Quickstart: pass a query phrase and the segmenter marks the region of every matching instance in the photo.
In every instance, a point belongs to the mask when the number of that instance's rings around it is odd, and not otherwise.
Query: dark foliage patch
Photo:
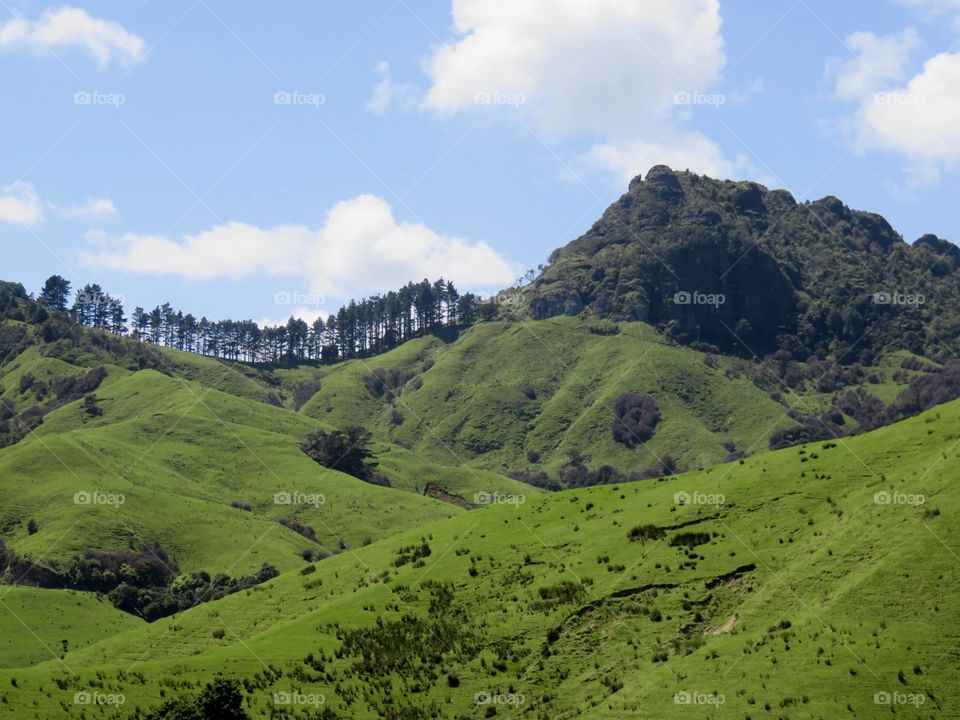
[[[653,435],[661,417],[660,410],[655,400],[650,395],[627,392],[621,395],[616,399],[614,405],[613,436],[615,440],[631,448],[650,439]]]

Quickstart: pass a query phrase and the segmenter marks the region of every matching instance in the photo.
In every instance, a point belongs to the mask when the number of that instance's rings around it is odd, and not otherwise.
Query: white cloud
[[[588,154],[597,156],[621,174],[634,175],[650,166],[631,165],[623,170],[632,158],[649,156],[636,148],[652,148],[660,136],[693,108],[677,106],[677,94],[697,95],[718,82],[725,59],[718,0],[674,0],[670,2],[616,0],[453,0],[455,43],[437,48],[424,67],[432,81],[424,105],[440,113],[503,110],[520,113],[540,130],[553,137],[602,138]],[[660,163],[677,154],[690,159],[691,169],[706,170],[723,166],[715,160],[723,151],[699,132],[675,132],[675,142],[691,141],[689,146],[668,148],[652,155]],[[703,163],[696,159],[701,151],[707,151]]]
[[[194,235],[187,235],[181,241],[162,235],[128,234],[113,240],[104,237],[102,233],[90,234],[88,238],[95,247],[95,251],[85,250],[83,257],[87,264],[109,270],[121,270],[143,273],[178,275],[191,280],[203,280],[221,277],[240,279],[258,271],[265,271],[274,275],[295,273],[303,259],[297,255],[307,247],[314,234],[308,228],[300,226],[280,226],[270,229],[262,229],[243,223],[231,222]]]
[[[0,198],[0,222],[23,225],[29,227],[39,224],[43,219],[43,213],[42,204],[33,186],[29,182],[17,181],[3,188]]]
[[[607,143],[594,145],[585,158],[588,162],[613,174],[623,181],[628,182],[638,174],[638,169],[646,170],[657,164],[665,164],[677,170],[695,169],[699,172],[715,177],[730,177],[736,173],[738,165],[728,160],[720,149],[706,137],[696,132],[673,132],[661,137],[657,141],[633,140],[618,144]]]
[[[286,324],[290,317],[301,319],[310,325],[318,318],[326,319],[331,315],[328,311],[315,308],[305,307],[295,307],[285,311],[285,315],[279,315],[275,317],[263,317],[255,322],[261,327],[273,327]]]
[[[518,271],[489,245],[441,235],[421,224],[397,222],[388,203],[373,195],[364,195],[336,204],[328,214],[324,227],[316,230],[300,225],[284,225],[266,229],[235,221],[179,240],[160,235],[128,235],[111,240],[92,232],[82,258],[89,266],[143,273],[177,275],[187,279],[202,280],[224,277],[238,279],[257,273],[301,278],[313,293],[339,297],[381,291],[415,279],[444,277],[465,288],[479,289],[502,286],[515,278]]]
[[[941,53],[928,60],[921,71],[902,87],[886,91],[866,100],[861,107],[860,119],[873,144],[905,154],[914,164],[954,166],[960,164],[960,81],[960,54]]]
[[[393,107],[397,107],[402,110],[407,110],[416,106],[417,102],[418,89],[412,84],[394,82],[389,64],[384,60],[375,65],[374,72],[381,77],[375,86],[372,94],[366,101],[365,106],[367,110],[377,114],[384,114]]]
[[[838,73],[837,96],[858,105],[855,113],[835,125],[857,136],[860,149],[894,152],[904,157],[911,187],[938,181],[941,171],[960,167],[960,76],[960,53],[941,53],[927,60],[919,72],[907,79],[906,62],[919,43],[916,34],[909,30],[899,35],[881,38],[869,33],[857,33],[847,39],[858,54],[856,60]]]
[[[114,217],[118,214],[115,206],[112,200],[108,198],[96,198],[88,197],[83,204],[78,204],[54,208],[60,215],[68,219],[95,220],[101,220]]]
[[[102,70],[114,62],[123,65],[130,65],[140,60],[144,54],[146,45],[142,38],[126,30],[118,23],[93,17],[81,9],[65,6],[58,9],[44,11],[39,20],[32,21],[19,16],[0,25],[0,49],[23,48],[35,51],[49,50],[55,52],[76,48],[82,50],[95,61]]]
[[[848,48],[855,57],[844,61],[833,59],[827,63],[827,76],[835,79],[835,95],[842,100],[858,100],[904,78],[909,60],[921,45],[921,39],[917,32],[910,27],[899,33],[880,37],[871,32],[856,32],[847,37],[846,42]]]
[[[613,0],[453,0],[454,28],[463,36],[455,45],[438,48],[426,67],[433,80],[426,103],[440,111],[461,110],[474,106],[475,96],[480,93],[521,95],[545,128],[562,132],[628,132],[639,119],[672,111],[675,92],[701,90],[717,80],[725,60],[718,3],[711,0],[680,0],[668,3]]]

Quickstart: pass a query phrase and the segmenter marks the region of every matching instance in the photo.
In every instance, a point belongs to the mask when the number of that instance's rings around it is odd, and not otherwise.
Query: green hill
[[[185,570],[248,571],[267,561],[282,569],[303,565],[298,552],[312,543],[276,523],[278,517],[288,514],[315,528],[320,546],[334,551],[341,540],[351,546],[433,519],[454,514],[456,507],[409,493],[374,486],[320,467],[299,451],[298,440],[318,425],[299,415],[261,403],[255,403],[152,371],[141,371],[102,385],[97,393],[102,416],[88,420],[79,400],[54,411],[28,438],[0,453],[1,493],[7,526],[21,525],[10,542],[19,552],[65,559],[88,548],[109,549],[126,545],[126,536],[159,541]],[[75,504],[74,494],[98,492],[124,496],[119,507]],[[288,506],[274,504],[275,492],[323,496],[322,505]],[[31,517],[41,530],[29,536],[22,527]],[[235,501],[251,506],[250,512],[230,506]],[[26,485],[18,480],[29,477],[43,479]]]
[[[546,718],[703,717],[882,717],[894,711],[928,719],[960,715],[956,667],[960,607],[950,590],[960,538],[951,517],[960,512],[954,473],[959,454],[960,403],[956,402],[860,437],[787,449],[662,480],[586,488],[508,502],[429,524],[318,563],[313,571],[290,572],[254,589],[112,637],[33,668],[0,671],[0,707],[9,717],[79,716],[86,708],[72,704],[76,692],[122,693],[126,702],[115,715],[127,718],[176,694],[187,696],[217,673],[240,679],[252,717],[270,717],[296,710],[303,718],[472,717],[487,715]],[[322,706],[282,704],[320,701]]]
[[[852,210],[834,196],[799,204],[786,190],[770,190],[754,182],[723,181],[658,165],[631,182],[628,189],[585,234],[553,252],[548,266],[523,293],[522,302],[536,318],[580,314],[584,309],[598,317],[649,322],[687,344],[706,343],[747,358],[786,349],[800,359],[823,348],[843,362],[866,359],[893,347],[944,359],[956,356],[960,334],[960,247],[930,234],[910,245],[878,214]]]
[[[918,330],[919,321],[952,338],[953,255],[932,262],[930,278],[915,273],[940,241],[906,247],[876,218],[825,201],[805,210],[779,193],[657,169],[589,233],[560,252],[538,280],[476,310],[483,320],[425,331],[387,352],[333,363],[276,353],[274,364],[252,365],[192,354],[77,325],[69,316],[34,302],[18,284],[0,283],[0,629],[0,717],[196,718],[197,695],[238,692],[252,717],[385,718],[868,717],[906,711],[921,717],[960,716],[955,677],[958,607],[950,592],[958,542],[948,519],[960,510],[952,485],[960,441],[960,391],[960,366]],[[763,359],[721,342],[700,314],[658,308],[652,276],[645,250],[624,237],[656,231],[660,249],[698,280],[723,264],[687,262],[705,242],[723,259],[751,247],[744,269],[777,274],[758,291],[731,272],[726,322],[756,332]],[[821,312],[865,292],[866,274],[832,272],[852,259],[818,235],[795,246],[768,214],[777,208],[794,231],[806,211],[830,211],[870,273],[890,267],[889,279],[935,284],[939,300],[913,314],[854,305],[848,313]],[[347,429],[376,465],[345,475],[317,437]],[[878,333],[851,357],[864,321]]]
[[[125,632],[145,624],[142,620],[115,608],[104,597],[91,593],[63,590],[38,589],[26,587],[4,587],[0,593],[0,649],[0,660],[5,668],[24,667],[60,657],[66,653],[101,641],[106,637]]]
[[[834,373],[829,364],[794,363],[804,381],[789,386],[772,371],[726,357],[706,354],[675,344],[643,322],[606,323],[578,318],[559,317],[541,321],[487,322],[475,325],[451,344],[426,336],[374,358],[353,360],[320,369],[319,388],[301,408],[302,413],[335,425],[362,424],[373,429],[379,437],[411,449],[419,456],[447,465],[468,464],[502,472],[516,471],[557,473],[570,463],[570,453],[577,450],[590,468],[608,464],[626,473],[660,469],[661,457],[670,454],[680,467],[694,468],[720,462],[731,453],[730,446],[744,453],[766,450],[775,432],[798,427],[797,413],[818,414],[831,408],[832,396],[859,386],[869,395],[889,404],[915,374],[899,369],[904,354],[891,354],[837,387],[823,384]],[[661,410],[661,421],[650,441],[631,447],[615,441],[611,428],[615,399],[626,391],[651,395]],[[389,373],[385,387],[374,380],[376,373]],[[857,424],[851,417],[839,435]]]

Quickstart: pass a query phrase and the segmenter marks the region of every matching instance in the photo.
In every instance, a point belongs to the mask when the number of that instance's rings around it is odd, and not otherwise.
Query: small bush
[[[683,532],[675,535],[670,538],[669,543],[670,547],[678,547],[680,546],[693,547],[709,543],[711,538],[709,533],[701,532]]]
[[[631,448],[650,439],[653,435],[661,417],[660,409],[652,396],[633,393],[624,393],[617,398],[614,404],[614,420],[612,426],[613,436],[615,440]]]
[[[661,539],[665,535],[665,531],[655,525],[647,524],[648,525],[637,526],[633,528],[628,532],[627,536],[630,541],[644,541],[648,539],[655,540]]]

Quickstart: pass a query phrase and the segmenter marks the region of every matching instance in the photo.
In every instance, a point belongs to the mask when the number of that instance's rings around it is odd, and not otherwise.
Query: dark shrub
[[[415,375],[411,372],[400,370],[396,368],[376,368],[370,374],[363,377],[362,382],[371,395],[378,398],[385,397],[389,399],[409,381]]]
[[[357,426],[352,426],[341,430],[329,432],[321,430],[306,437],[300,448],[314,461],[327,468],[340,471],[366,481],[378,484],[387,484],[373,471],[377,464],[373,459],[373,454],[369,447],[372,437],[369,431]]]
[[[294,404],[294,409],[298,410],[321,389],[321,381],[317,379],[315,380],[300,384],[295,387],[293,392]]]
[[[647,524],[648,525],[637,526],[633,528],[628,532],[627,536],[630,541],[643,541],[648,539],[655,540],[664,537],[665,531],[655,525]]]
[[[314,529],[296,520],[283,517],[277,519],[278,523],[309,539],[316,541],[316,533]]]
[[[670,538],[669,543],[670,547],[676,547],[680,546],[693,547],[709,543],[710,539],[709,533],[701,532],[683,532],[675,535]]]
[[[612,429],[615,440],[631,448],[650,439],[653,435],[661,417],[660,410],[652,396],[633,393],[624,393],[617,398],[614,404],[614,419]]]

